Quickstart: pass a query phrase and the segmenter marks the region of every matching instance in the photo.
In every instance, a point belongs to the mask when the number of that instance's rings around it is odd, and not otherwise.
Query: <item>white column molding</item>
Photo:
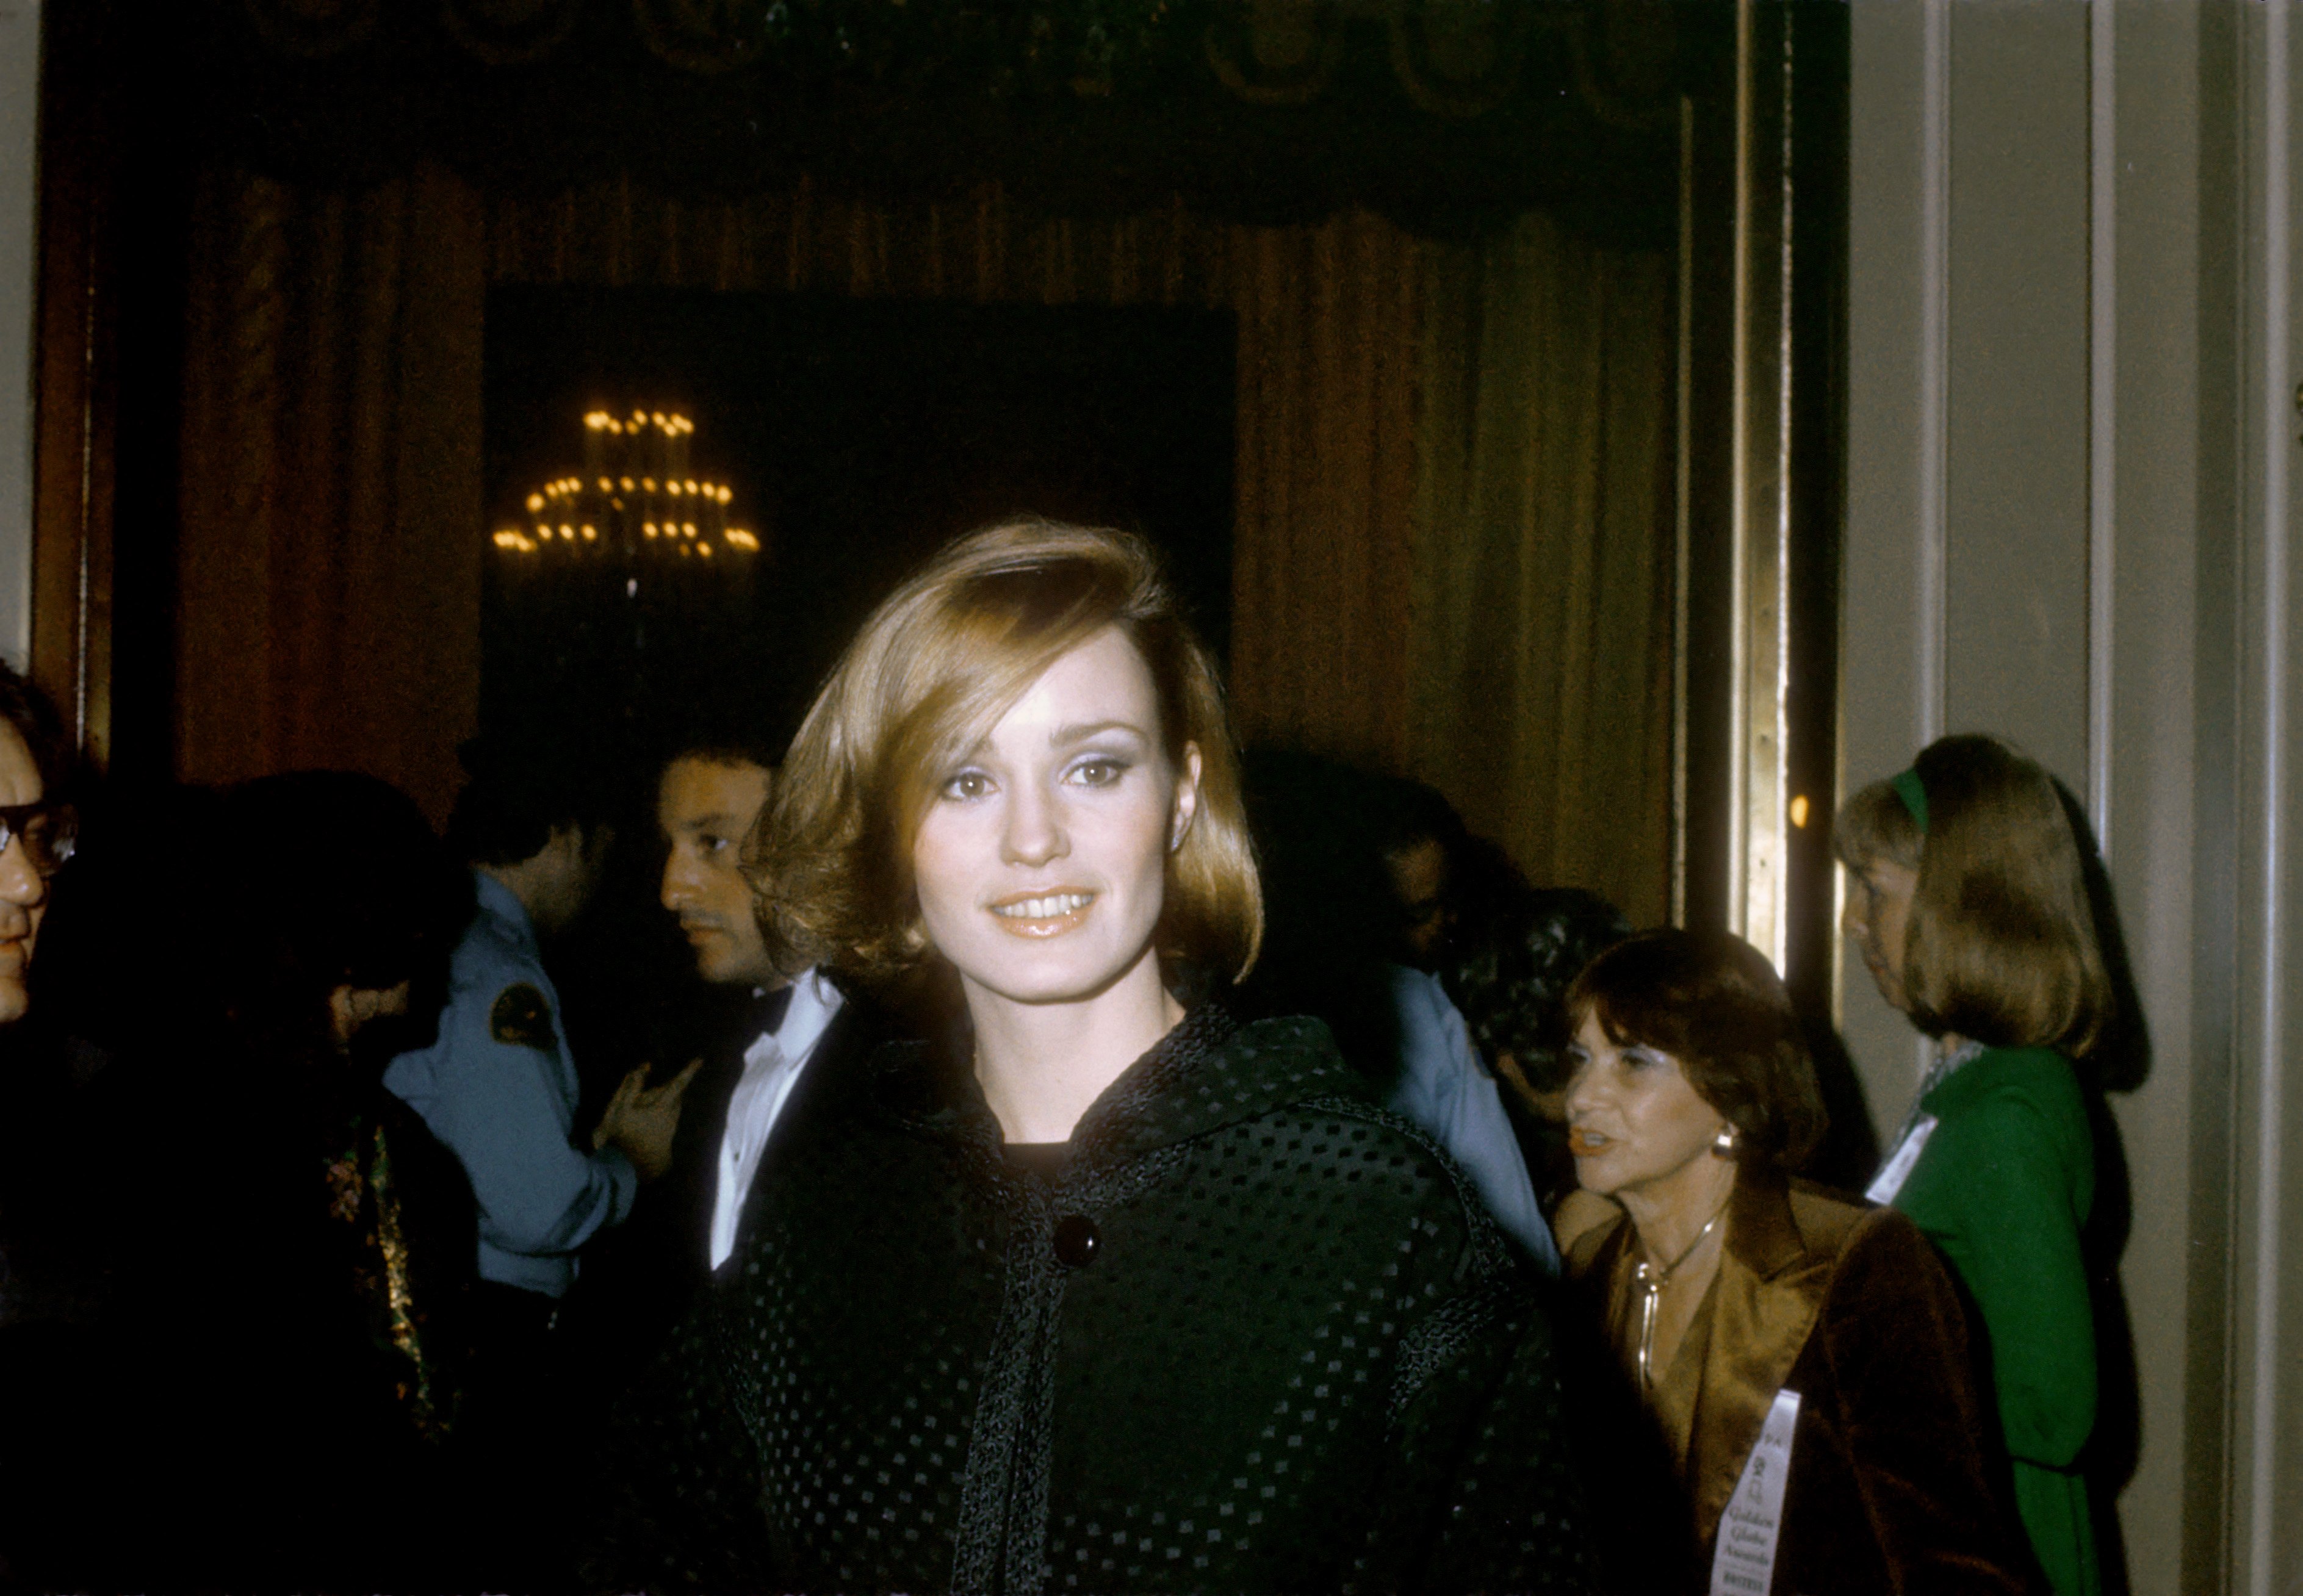
[[[2288,1113],[2286,1086],[2290,785],[2288,742],[2290,712],[2290,450],[2297,447],[2291,399],[2292,150],[2289,0],[2262,0],[2248,73],[2250,206],[2245,343],[2260,359],[2254,442],[2260,455],[2252,470],[2256,578],[2261,588],[2252,653],[2253,735],[2259,739],[2256,835],[2249,848],[2259,885],[2253,915],[2252,1095],[2252,1200],[2243,1220],[2242,1247],[2251,1257],[2244,1295],[2248,1304],[2240,1407],[2245,1450],[2243,1580],[2252,1596],[2290,1588],[2280,1571],[2281,1555],[2293,1550],[2294,1535],[2281,1536],[2280,1453],[2290,1394],[2282,1379],[2280,1320],[2288,1292],[2282,1252],[2288,1178],[2283,1155]]]
[[[2087,804],[2099,847],[2109,855],[2113,779],[2116,498],[2117,290],[2116,13],[2113,0],[2091,0],[2089,43],[2089,423]]]
[[[20,669],[29,663],[34,444],[34,326],[37,262],[36,147],[41,14],[39,0],[0,0],[0,655]]]
[[[1916,591],[1916,746],[1925,746],[1945,730],[1947,628],[1950,224],[1950,57],[1951,0],[1922,0],[1923,30],[1920,117],[1919,270],[1920,290],[1918,521]]]

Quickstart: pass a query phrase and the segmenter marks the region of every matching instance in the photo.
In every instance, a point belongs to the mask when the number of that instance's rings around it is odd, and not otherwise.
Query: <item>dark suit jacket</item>
[[[709,1233],[717,1196],[718,1161],[733,1093],[744,1069],[743,1054],[764,1029],[755,1022],[718,1053],[692,1082],[675,1142],[673,1166],[660,1184],[668,1207],[677,1204],[679,1232],[691,1273],[689,1290],[699,1289],[710,1277]],[[747,1213],[762,1183],[774,1179],[780,1153],[825,1116],[827,1108],[852,1086],[889,1032],[882,1014],[867,1002],[849,995],[818,1040],[782,1108],[759,1163],[746,1205]]]
[[[1950,1275],[1916,1226],[1900,1214],[1746,1171],[1731,1198],[1724,1255],[1707,1301],[1708,1339],[1682,1483],[1692,1555],[1676,1589],[1706,1590],[1717,1527],[1776,1392],[1787,1387],[1801,1395],[1772,1590],[1784,1595],[1846,1592],[2013,1592],[2043,1590],[2017,1524],[1993,1443],[1997,1430],[1977,1376],[1964,1313]],[[1601,1323],[1624,1323],[1639,1256],[1632,1226],[1621,1218],[1584,1234],[1572,1250],[1567,1267]]]
[[[733,1092],[742,1075],[745,1052],[761,1033],[764,999],[744,1006],[738,1020],[709,1051],[685,1096],[670,1168],[660,1180],[643,1189],[628,1221],[587,1249],[583,1273],[562,1315],[579,1362],[613,1395],[637,1375],[710,1280],[709,1232],[716,1197],[718,1158]],[[816,1045],[784,1105],[753,1181],[752,1195],[776,1177],[783,1152],[824,1116],[890,1032],[881,1012],[853,996],[843,1004]]]
[[[657,1232],[652,1247],[679,1256],[679,1269],[692,1291],[708,1276],[708,1232],[716,1196],[718,1159],[732,1094],[742,1075],[745,1052],[764,1029],[772,998],[763,995],[743,1004],[704,1058],[703,1066],[687,1091],[667,1174],[645,1193],[633,1219],[647,1222]],[[818,1079],[814,1065],[822,1061],[821,1045],[785,1106],[788,1113],[801,1106],[801,1097]],[[834,1039],[828,1029],[821,1043],[827,1046]]]

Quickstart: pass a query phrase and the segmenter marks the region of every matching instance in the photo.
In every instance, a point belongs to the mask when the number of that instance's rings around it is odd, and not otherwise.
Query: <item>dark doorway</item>
[[[529,495],[583,474],[586,414],[665,413],[692,418],[687,473],[730,490],[725,523],[757,537],[758,550],[721,544],[717,559],[651,560],[658,547],[568,556],[558,583],[536,582],[518,547],[486,547],[481,723],[484,733],[533,723],[540,705],[564,702],[644,728],[683,699],[724,693],[732,680],[768,697],[808,695],[873,603],[930,550],[967,528],[1024,513],[1130,528],[1160,543],[1201,625],[1219,651],[1227,635],[1232,537],[1235,330],[1229,314],[1194,309],[1015,307],[662,290],[502,288],[490,294],[485,352],[486,477],[491,532],[530,523]]]

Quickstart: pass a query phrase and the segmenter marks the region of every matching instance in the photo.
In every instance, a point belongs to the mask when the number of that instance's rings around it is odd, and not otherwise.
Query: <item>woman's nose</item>
[[[1861,910],[1861,895],[1860,888],[1851,887],[1843,903],[1840,917],[1840,928],[1843,936],[1852,940],[1861,942],[1869,927]]]
[[[1034,867],[1067,854],[1068,845],[1059,803],[1050,795],[1027,784],[1021,786],[1008,807],[1002,839],[1002,858],[1007,862]]]
[[[1588,1063],[1577,1069],[1568,1082],[1565,1101],[1567,1112],[1571,1119],[1596,1105],[1595,1079],[1597,1073]]]

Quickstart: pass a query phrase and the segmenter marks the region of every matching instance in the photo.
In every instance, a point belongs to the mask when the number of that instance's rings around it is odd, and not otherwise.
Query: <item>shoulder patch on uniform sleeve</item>
[[[524,981],[507,987],[497,996],[490,1012],[490,1031],[494,1041],[550,1051],[555,1045],[549,1006],[540,989]]]

